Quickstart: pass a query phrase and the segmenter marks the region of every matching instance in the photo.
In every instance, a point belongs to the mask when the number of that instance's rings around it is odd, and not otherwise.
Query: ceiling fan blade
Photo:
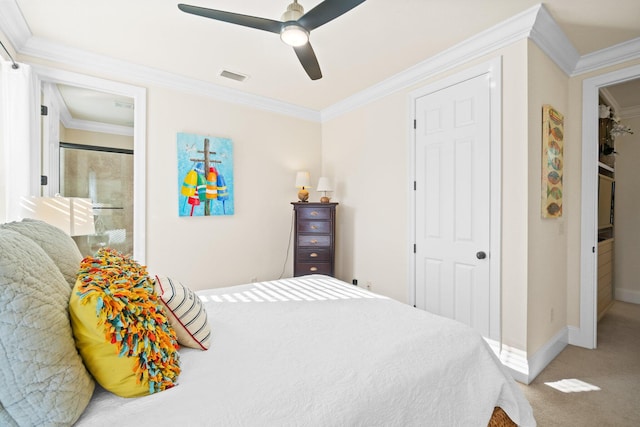
[[[293,48],[303,67],[309,76],[313,80],[317,80],[323,77],[320,68],[320,67],[313,49],[309,42],[304,45]]]
[[[297,22],[309,31],[327,23],[354,8],[367,0],[325,0],[300,18]]]
[[[283,23],[280,21],[240,14],[217,10],[184,4],[178,4],[178,8],[182,11],[188,13],[212,19],[266,31],[279,34],[281,32]]]

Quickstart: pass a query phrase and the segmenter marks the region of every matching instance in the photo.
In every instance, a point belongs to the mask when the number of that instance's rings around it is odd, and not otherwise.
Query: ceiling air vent
[[[245,80],[249,76],[242,74],[237,73],[227,70],[222,70],[219,75],[226,78],[241,82]]]

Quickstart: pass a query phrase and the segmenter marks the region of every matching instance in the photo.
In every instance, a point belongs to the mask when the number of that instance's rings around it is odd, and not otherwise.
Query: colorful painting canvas
[[[199,216],[234,215],[234,188],[232,139],[183,133],[177,133],[178,180],[178,204],[180,216]]]
[[[542,216],[545,218],[557,218],[562,216],[563,184],[563,145],[564,119],[563,115],[549,105],[543,105],[543,112],[542,171]]]

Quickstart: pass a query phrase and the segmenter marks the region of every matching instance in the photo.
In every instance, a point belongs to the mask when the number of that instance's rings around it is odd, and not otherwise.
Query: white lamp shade
[[[81,198],[59,197],[22,197],[20,204],[20,216],[23,218],[28,218],[40,220],[57,227],[61,229],[70,236],[87,235],[95,234],[93,208],[91,199]]]
[[[310,177],[309,172],[303,171],[298,171],[296,177],[296,181],[295,186],[298,188],[310,188]]]
[[[333,191],[332,185],[331,184],[329,178],[325,177],[320,177],[318,181],[317,187],[316,191],[321,192],[329,192]]]

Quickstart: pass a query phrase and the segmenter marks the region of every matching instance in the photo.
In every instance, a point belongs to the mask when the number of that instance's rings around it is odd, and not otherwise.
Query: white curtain
[[[40,195],[40,144],[38,140],[39,136],[39,110],[35,78],[29,65],[19,64],[19,68],[14,69],[11,62],[0,59],[0,152],[2,158],[0,164],[0,208],[0,222],[11,221],[19,219],[19,206],[21,197],[31,195],[36,196]]]

